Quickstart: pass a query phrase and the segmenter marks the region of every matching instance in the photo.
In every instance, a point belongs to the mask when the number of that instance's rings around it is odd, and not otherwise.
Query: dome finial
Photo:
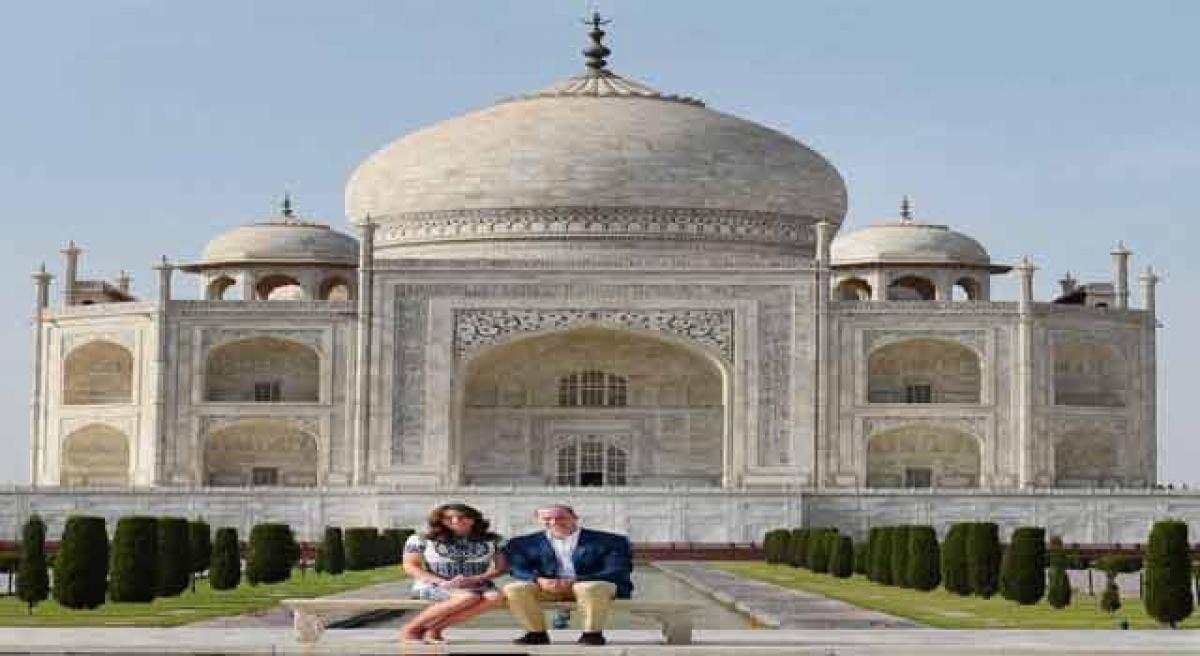
[[[294,212],[292,206],[292,201],[289,192],[285,192],[281,205],[281,217],[290,219],[294,217]]]
[[[903,223],[909,223],[913,222],[911,198],[906,194],[902,198],[900,214]]]
[[[582,51],[586,59],[585,64],[591,74],[599,74],[606,69],[607,62],[604,58],[611,54],[611,50],[604,46],[602,41],[606,33],[601,27],[611,23],[611,20],[603,19],[598,10],[593,9],[591,17],[583,21],[585,25],[590,25],[592,29],[588,34],[593,43]]]

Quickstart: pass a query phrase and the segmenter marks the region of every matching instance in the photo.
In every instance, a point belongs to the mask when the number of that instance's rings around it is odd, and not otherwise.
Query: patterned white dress
[[[404,554],[420,554],[426,569],[441,578],[448,579],[458,576],[479,576],[486,572],[500,549],[500,540],[477,540],[455,536],[446,541],[434,541],[421,534],[414,534],[408,538],[404,546]],[[478,593],[496,589],[491,580],[482,586],[471,588],[448,588],[440,587],[431,582],[415,580],[412,587],[412,596],[437,601],[448,599],[453,590],[463,590]]]

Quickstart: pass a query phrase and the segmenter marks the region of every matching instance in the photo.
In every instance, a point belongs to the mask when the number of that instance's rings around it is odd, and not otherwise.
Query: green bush
[[[187,589],[191,574],[191,560],[189,548],[189,531],[187,519],[179,517],[160,517],[157,522],[158,531],[157,536],[157,592],[160,597],[175,597]]]
[[[895,527],[878,527],[878,533],[876,543],[870,547],[872,580],[883,585],[889,585],[893,584],[891,564],[893,541],[895,533]]]
[[[834,533],[833,538],[834,547],[829,563],[829,573],[838,578],[848,578],[852,576],[856,559],[855,545],[852,539],[848,536]]]
[[[263,523],[253,526],[250,535],[245,573],[247,581],[252,585],[281,582],[290,578],[291,568],[297,551],[293,534],[288,525],[279,523]]]
[[[1003,594],[1005,598],[1023,605],[1035,604],[1044,596],[1046,577],[1046,548],[1044,527],[1018,527],[1013,533],[1011,542],[1005,560],[1005,567],[1001,573]]]
[[[783,529],[773,529],[766,532],[763,537],[762,546],[763,559],[766,563],[773,564],[778,563],[780,536]]]
[[[401,562],[403,554],[403,549],[405,542],[414,531],[407,528],[388,528],[383,531],[383,539],[385,558],[383,564],[388,565],[396,565]]]
[[[345,555],[341,527],[326,527],[323,540],[318,549],[316,568],[318,572],[324,572],[334,575],[341,575],[345,570]]]
[[[109,560],[109,545],[105,528],[105,520],[101,517],[73,515],[67,518],[57,554],[54,559],[53,598],[64,607],[78,609],[92,609],[103,604],[106,597]]]
[[[909,526],[901,525],[893,528],[893,533],[890,556],[890,564],[892,584],[904,588],[912,587],[907,577],[908,573],[909,539]]]
[[[209,584],[215,590],[225,590],[237,588],[241,579],[242,569],[237,530],[231,527],[223,527],[216,530],[212,559],[209,572]]]
[[[1111,572],[1115,574],[1124,573],[1132,573],[1140,571],[1143,567],[1143,561],[1141,557],[1137,556],[1118,554],[1107,554],[1096,560],[1095,565],[1096,568],[1107,573]]]
[[[788,551],[786,561],[791,567],[804,567],[807,562],[807,557],[808,541],[810,534],[809,529],[799,528],[793,528],[790,533],[788,545]]]
[[[948,592],[962,596],[968,596],[971,592],[966,549],[968,532],[970,525],[966,523],[955,523],[950,526],[941,548],[941,576],[944,587]]]
[[[193,593],[195,590],[195,577],[210,568],[212,553],[211,530],[210,525],[202,520],[190,521],[188,525],[189,545],[189,554],[191,561],[191,566]]]
[[[808,541],[806,568],[815,573],[827,573],[829,569],[829,560],[832,551],[830,537],[836,535],[836,529],[821,528],[811,530]]]
[[[1066,607],[1070,604],[1071,594],[1071,588],[1066,569],[1068,561],[1068,556],[1064,550],[1061,538],[1057,537],[1051,538],[1048,555],[1049,570],[1046,587],[1046,593],[1047,603],[1052,607],[1057,609]]]
[[[869,569],[869,544],[861,541],[854,544],[854,556],[853,573],[867,576]]]
[[[879,549],[880,538],[883,532],[882,527],[873,527],[869,529],[866,545],[866,570],[865,574],[868,580],[878,583],[876,563],[876,559]]]
[[[1099,605],[1101,609],[1107,612],[1114,613],[1121,608],[1121,601],[1118,587],[1116,583],[1116,573],[1109,570],[1106,574],[1106,582],[1104,590],[1100,598]]]
[[[1001,553],[998,535],[998,525],[990,522],[976,522],[969,525],[967,536],[966,558],[971,592],[975,595],[989,599],[997,590]]]
[[[908,531],[908,555],[906,579],[909,587],[923,591],[934,590],[940,584],[940,555],[936,532],[932,526],[911,526]]]
[[[346,569],[352,571],[368,570],[374,567],[376,529],[368,527],[353,527],[345,530],[344,535],[345,565]]]
[[[147,516],[128,516],[119,519],[113,536],[109,588],[109,599],[118,602],[150,602],[155,598],[157,590],[158,532],[157,519]]]
[[[1188,541],[1188,525],[1181,521],[1170,520],[1156,522],[1151,530],[1145,565],[1145,588],[1144,605],[1148,614],[1160,622],[1168,624],[1173,628],[1193,612],[1194,604],[1190,585],[1192,572]]]
[[[46,526],[37,514],[31,516],[23,526],[19,557],[19,562],[16,568],[16,585],[18,598],[27,604],[28,611],[31,615],[36,604],[49,598],[49,579],[45,551],[45,538]]]

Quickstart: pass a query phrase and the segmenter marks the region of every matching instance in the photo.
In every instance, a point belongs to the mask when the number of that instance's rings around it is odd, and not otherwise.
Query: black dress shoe
[[[580,636],[577,642],[578,644],[602,646],[606,644],[606,640],[602,632],[597,631],[595,632],[583,632]]]
[[[543,631],[536,632],[526,632],[523,636],[512,641],[514,645],[546,645],[551,643],[547,632]]]

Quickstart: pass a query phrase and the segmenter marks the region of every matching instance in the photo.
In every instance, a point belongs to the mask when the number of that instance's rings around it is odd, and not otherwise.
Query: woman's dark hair
[[[444,542],[452,539],[456,536],[442,521],[444,513],[448,511],[458,512],[472,519],[473,523],[471,530],[467,537],[473,540],[494,540],[499,539],[499,535],[489,531],[490,524],[479,510],[469,505],[458,503],[442,504],[433,509],[428,516],[426,538],[438,542]]]

